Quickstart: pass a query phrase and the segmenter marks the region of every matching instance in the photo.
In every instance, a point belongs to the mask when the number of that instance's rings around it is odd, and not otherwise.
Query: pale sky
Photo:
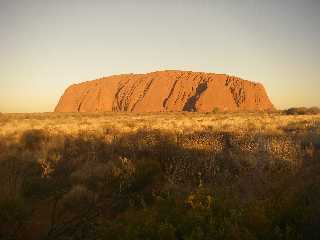
[[[295,106],[320,106],[320,0],[157,0],[0,0],[0,112],[44,112],[52,111],[68,85],[120,73],[141,73],[169,69],[225,73],[264,84],[270,98],[276,107],[280,109]]]

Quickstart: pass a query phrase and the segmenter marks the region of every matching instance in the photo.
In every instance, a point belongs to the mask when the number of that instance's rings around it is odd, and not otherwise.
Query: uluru
[[[117,112],[154,112],[177,111],[210,112],[216,109],[223,111],[264,111],[273,110],[274,108],[262,84],[223,74],[171,70],[169,71],[160,71],[143,74],[128,74],[116,75],[72,85],[66,89],[55,109],[55,112],[106,112],[110,111]]]

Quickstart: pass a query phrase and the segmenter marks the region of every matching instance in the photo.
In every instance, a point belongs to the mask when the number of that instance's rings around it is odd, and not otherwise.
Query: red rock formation
[[[161,71],[144,74],[129,74],[112,76],[70,86],[64,93],[55,109],[56,112],[102,112],[106,111],[151,112],[176,111],[187,111],[210,112],[217,108],[223,111],[253,111],[272,110],[273,106],[268,97],[264,88],[260,83],[256,83],[222,74],[176,71]]]

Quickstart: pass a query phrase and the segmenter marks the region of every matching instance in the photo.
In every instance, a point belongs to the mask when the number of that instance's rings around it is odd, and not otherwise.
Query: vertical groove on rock
[[[164,109],[167,110],[168,110],[168,105],[167,107],[168,101],[172,96],[177,84],[179,80],[183,75],[183,73],[181,73],[175,80],[173,84],[167,97],[164,99],[163,104],[162,103]]]
[[[77,111],[78,112],[82,111],[81,110],[81,108],[84,102],[86,97],[90,91],[90,89],[89,89],[84,92],[86,93],[83,93],[78,104]]]
[[[196,107],[195,106],[197,101],[201,95],[207,88],[207,82],[202,82],[197,86],[195,95],[191,96],[187,101],[183,108],[183,111],[192,111],[192,112],[196,111]]]
[[[228,86],[233,96],[234,100],[238,107],[240,107],[242,103],[246,102],[245,101],[246,96],[244,91],[243,80],[238,79],[240,78],[232,77],[228,76],[226,82],[226,86]],[[251,82],[250,84],[252,84]]]
[[[97,105],[95,111],[97,112],[101,110],[102,108],[101,93],[101,84],[98,85],[97,101]]]
[[[142,95],[140,95],[140,96],[136,102],[135,102],[131,108],[130,112],[131,110],[131,112],[134,111],[135,108],[138,103],[142,101],[149,89],[154,80],[155,79],[151,79],[147,84],[144,89]]]

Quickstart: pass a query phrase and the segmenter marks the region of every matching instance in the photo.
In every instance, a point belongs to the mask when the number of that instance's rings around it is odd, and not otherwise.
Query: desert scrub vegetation
[[[123,113],[85,114],[48,114],[0,114],[0,239],[184,239],[320,239],[320,115],[286,115],[279,113],[210,113],[206,114],[192,113],[128,114]]]
[[[296,108],[290,108],[286,110],[284,110],[284,113],[288,115],[311,115],[320,114],[320,108],[316,107],[307,108],[305,107],[300,107]]]

